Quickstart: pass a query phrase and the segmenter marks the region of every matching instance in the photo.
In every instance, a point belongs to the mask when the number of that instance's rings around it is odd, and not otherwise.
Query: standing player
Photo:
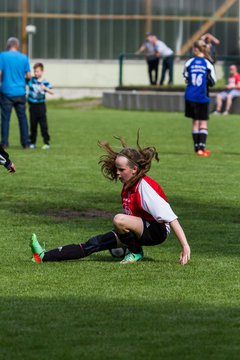
[[[215,70],[209,55],[209,50],[206,44],[202,39],[194,43],[193,48],[194,57],[190,59],[185,63],[184,72],[183,74],[186,80],[187,85],[185,93],[185,116],[192,118],[193,122],[192,131],[192,135],[194,143],[194,149],[198,156],[209,156],[211,152],[205,149],[208,132],[207,122],[209,118],[209,103],[210,101],[208,87],[215,85],[216,79]]]
[[[113,222],[114,229],[107,233],[100,235],[94,236],[84,243],[67,245],[46,251],[40,245],[35,234],[33,234],[30,245],[33,253],[33,261],[38,262],[60,261],[84,258],[95,252],[126,246],[129,250],[125,257],[121,262],[122,264],[135,263],[143,258],[143,253],[142,246],[151,246],[160,244],[164,242],[172,228],[181,246],[180,263],[183,265],[187,263],[190,258],[190,248],[183,230],[177,219],[177,217],[171,208],[162,189],[159,184],[145,174],[150,170],[152,159],[154,158],[159,162],[157,150],[153,147],[141,148],[137,140],[137,149],[129,148],[120,138],[123,148],[120,152],[114,151],[107,142],[103,142],[99,145],[105,150],[106,154],[101,157],[99,162],[103,175],[113,181],[120,180],[123,184],[122,195],[122,203],[125,214],[118,214],[114,217]]]
[[[29,105],[30,121],[30,131],[31,129],[30,138],[30,148],[32,149],[36,148],[37,131],[38,123],[40,124],[41,131],[43,139],[44,144],[42,147],[43,150],[47,150],[50,149],[50,143],[49,145],[50,138],[48,130],[47,117],[46,110],[45,97],[45,93],[53,94],[52,86],[47,80],[43,78],[44,67],[42,63],[36,63],[33,68],[34,68],[34,75],[28,83],[29,88],[28,101]]]

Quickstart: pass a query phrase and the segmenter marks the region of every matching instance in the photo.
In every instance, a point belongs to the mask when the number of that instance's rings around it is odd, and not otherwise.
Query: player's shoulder
[[[142,178],[141,183],[141,185],[144,186],[144,185],[148,185],[153,188],[156,189],[160,187],[159,183],[150,177],[146,175]]]
[[[157,194],[165,200],[167,201],[166,195],[165,194],[160,184],[149,176],[144,176],[141,181],[140,186],[140,187],[142,194],[147,193],[145,194],[152,193]]]
[[[189,59],[185,62],[185,67],[189,67],[195,60],[195,58],[193,57]]]
[[[209,60],[208,60],[204,57],[199,57],[201,56],[197,57],[199,56],[195,57],[195,62],[197,65],[201,65],[206,64],[209,62],[210,64]]]
[[[208,68],[214,68],[214,64],[210,59],[204,58],[206,64]]]
[[[204,57],[194,57],[189,60],[190,62],[189,66],[190,65],[198,67],[199,66],[203,66],[207,68],[214,68],[214,66],[209,59],[208,59]]]

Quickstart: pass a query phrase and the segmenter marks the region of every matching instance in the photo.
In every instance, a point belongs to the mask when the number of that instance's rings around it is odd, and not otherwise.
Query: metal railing
[[[123,83],[123,70],[124,62],[126,59],[131,60],[135,59],[136,60],[141,60],[145,59],[145,55],[137,55],[134,53],[121,53],[118,58],[119,65],[119,69],[118,86],[120,87],[124,86]],[[217,56],[217,62],[222,62],[222,65],[224,69],[224,78],[226,83],[229,75],[229,65],[232,64],[240,65],[240,56],[236,56],[221,55]],[[176,55],[174,57],[174,61],[183,61],[190,58],[191,57],[190,55],[186,56],[186,55],[182,56]]]

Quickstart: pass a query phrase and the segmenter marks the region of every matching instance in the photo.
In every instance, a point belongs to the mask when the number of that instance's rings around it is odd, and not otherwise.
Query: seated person
[[[213,114],[217,115],[221,114],[223,102],[224,101],[226,100],[226,105],[225,110],[222,115],[228,115],[232,104],[232,100],[237,97],[240,96],[240,74],[238,73],[236,65],[231,65],[229,69],[230,69],[229,75],[228,82],[224,91],[220,92],[217,96],[216,105],[216,110]]]

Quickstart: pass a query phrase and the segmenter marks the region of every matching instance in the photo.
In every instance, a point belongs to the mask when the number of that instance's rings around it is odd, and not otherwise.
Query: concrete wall
[[[103,93],[103,105],[110,108],[121,109],[133,110],[154,111],[181,112],[184,112],[185,108],[184,92],[168,92],[134,91],[109,91]],[[240,112],[240,97],[234,100],[231,108],[230,113],[239,114]],[[215,110],[216,97],[216,93],[211,93],[210,96],[211,100],[210,105],[210,112]]]
[[[121,91],[113,92],[115,91],[103,92],[103,105],[107,107],[113,108],[133,110],[158,111],[173,111],[171,112],[180,111],[184,111],[184,98],[182,92],[171,93],[167,92],[160,92],[162,93],[147,91],[143,91],[139,92],[133,91]]]
[[[45,76],[53,85],[55,89],[55,94],[54,98],[58,97],[69,98],[75,98],[87,96],[101,96],[102,92],[102,89],[112,89],[118,86],[119,68],[118,61],[97,61],[57,60],[47,60],[35,59],[31,61],[31,65],[39,61],[44,63],[45,67]],[[147,67],[145,61],[125,61],[123,69],[123,85],[148,85]],[[184,80],[182,76],[184,62],[176,62],[174,69],[174,84],[184,84]],[[216,68],[218,80],[219,79],[223,78],[223,70],[221,65],[217,65]],[[159,69],[161,72],[161,65]]]

